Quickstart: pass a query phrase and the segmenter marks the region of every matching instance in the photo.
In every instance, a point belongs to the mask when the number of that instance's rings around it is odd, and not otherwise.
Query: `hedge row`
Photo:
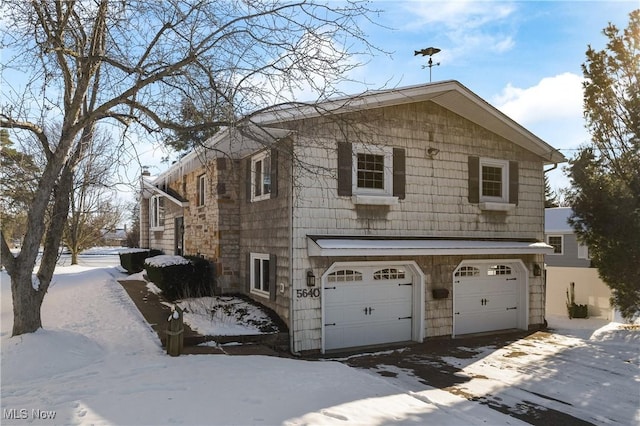
[[[148,257],[152,257],[163,254],[163,252],[155,249],[149,250],[142,250],[133,252],[129,252],[119,253],[120,261],[121,266],[130,274],[140,273],[144,268],[145,261]]]
[[[144,267],[146,271],[148,279],[161,289],[164,297],[171,301],[184,298],[213,296],[213,292],[215,276],[215,269],[213,264],[203,258],[195,256],[183,256],[190,261],[188,264],[183,264],[163,266],[155,266],[145,263]]]

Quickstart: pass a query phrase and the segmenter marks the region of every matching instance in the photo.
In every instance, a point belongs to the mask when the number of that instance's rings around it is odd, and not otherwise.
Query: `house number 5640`
[[[320,289],[318,288],[314,288],[310,289],[296,289],[296,297],[299,298],[316,298],[320,296]]]

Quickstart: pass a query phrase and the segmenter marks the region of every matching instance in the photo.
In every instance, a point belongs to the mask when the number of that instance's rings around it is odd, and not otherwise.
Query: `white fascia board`
[[[481,241],[471,240],[414,240],[392,239],[379,240],[371,239],[344,239],[318,238],[314,239],[307,237],[307,243],[308,255],[312,257],[395,256],[455,255],[498,255],[521,254],[549,254],[553,252],[553,247],[543,242],[530,243],[526,242]]]
[[[149,198],[150,196],[149,191],[153,194],[161,195],[179,206],[184,207],[189,206],[189,202],[181,201],[172,196],[158,188],[154,185],[150,183],[143,179],[143,192],[148,192],[144,198]]]

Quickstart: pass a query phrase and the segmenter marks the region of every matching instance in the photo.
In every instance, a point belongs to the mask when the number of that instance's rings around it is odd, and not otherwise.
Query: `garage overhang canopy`
[[[503,255],[526,254],[553,254],[553,247],[543,242],[491,240],[437,239],[426,239],[414,238],[410,239],[396,238],[382,238],[376,239],[372,238],[317,236],[307,236],[307,243],[308,254],[312,257],[396,256],[457,255]]]

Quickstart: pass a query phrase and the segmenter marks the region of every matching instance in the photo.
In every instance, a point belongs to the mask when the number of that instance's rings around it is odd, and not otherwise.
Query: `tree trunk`
[[[66,223],[69,205],[69,194],[72,183],[72,166],[68,164],[64,167],[58,182],[53,191],[54,196],[51,220],[44,236],[44,249],[37,275],[37,285],[32,284],[32,272],[35,265],[35,256],[24,257],[25,254],[37,253],[39,242],[33,242],[33,246],[23,247],[23,252],[15,260],[10,272],[14,317],[12,336],[33,332],[42,327],[41,316],[41,306],[51,281],[58,257],[58,251],[63,230]]]
[[[45,292],[40,286],[36,291],[32,282],[32,276],[31,269],[27,268],[22,268],[11,276],[11,285],[14,314],[12,337],[26,333],[31,333],[42,327],[41,318],[41,306]]]
[[[71,265],[77,265],[78,263],[78,255],[79,253],[77,249],[71,249]]]

